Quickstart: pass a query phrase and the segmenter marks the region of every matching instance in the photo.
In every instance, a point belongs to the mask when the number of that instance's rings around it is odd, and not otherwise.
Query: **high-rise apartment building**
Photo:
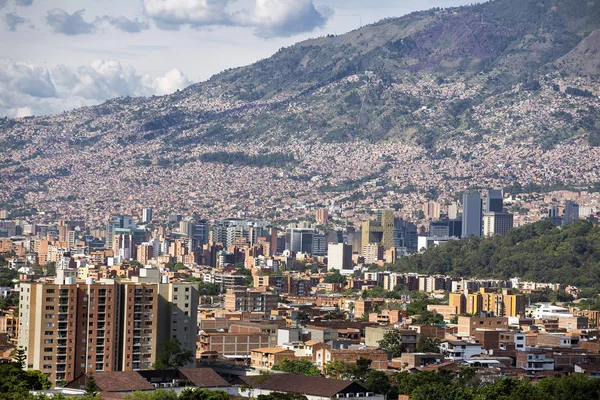
[[[228,289],[225,295],[224,308],[229,311],[241,311],[256,312],[268,315],[273,309],[277,308],[277,304],[279,299],[278,295],[254,289],[242,288],[231,288],[233,289]]]
[[[498,235],[505,236],[509,230],[513,228],[513,214],[509,213],[499,212],[486,212],[483,217],[483,236],[489,236]]]
[[[451,219],[457,219],[459,214],[458,209],[459,209],[458,206],[457,202],[454,202],[448,206],[448,218]]]
[[[383,245],[386,250],[387,250],[395,246],[394,239],[394,230],[395,222],[393,210],[378,211],[376,220],[370,220],[362,222],[362,243],[363,249],[367,244],[374,243],[378,243]]]
[[[126,371],[150,369],[160,352],[160,343],[176,336],[184,348],[195,351],[198,293],[192,283],[164,284],[145,282],[116,282],[112,280],[96,283],[92,281],[74,283],[74,278],[59,280],[59,284],[37,283],[21,283],[19,289],[20,293],[19,312],[19,345],[25,349],[28,369],[37,369],[49,375],[51,381],[70,381],[82,373],[96,371]]]
[[[142,211],[142,223],[147,224],[151,222],[153,217],[153,212],[152,208],[144,208]]]
[[[482,227],[482,202],[479,194],[464,194],[463,199],[462,238],[467,238],[471,236],[481,237]]]
[[[364,258],[364,264],[370,264],[377,263],[377,261],[384,259],[385,250],[382,244],[376,243],[371,243],[363,246],[363,250],[362,254]]]
[[[441,208],[440,204],[434,201],[431,201],[424,204],[423,203],[422,209],[423,212],[426,220],[436,220],[440,219],[440,214]]]
[[[317,224],[326,225],[328,222],[329,218],[329,214],[328,209],[318,209],[316,212],[316,220]]]
[[[352,246],[347,244],[341,243],[329,243],[328,248],[328,257],[327,261],[329,270],[337,270],[341,272],[353,272],[352,250]]]

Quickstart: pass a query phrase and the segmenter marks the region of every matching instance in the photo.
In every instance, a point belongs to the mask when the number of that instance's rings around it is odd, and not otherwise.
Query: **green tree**
[[[402,342],[402,337],[400,331],[393,329],[385,332],[382,339],[378,343],[380,347],[385,350],[392,355],[393,358],[400,357],[405,350],[405,346]]]
[[[398,391],[396,386],[391,383],[390,378],[385,372],[373,369],[369,369],[366,374],[364,380],[361,382],[366,389],[373,392],[384,395],[386,399],[394,399],[398,397]]]
[[[325,283],[334,284],[340,284],[345,285],[346,283],[346,277],[342,275],[339,271],[340,270],[334,270],[333,273],[325,277],[324,281]]]
[[[301,310],[297,313],[297,317],[296,318],[299,323],[303,324],[308,322],[311,320],[311,316],[309,312],[305,310]]]
[[[183,390],[181,394],[179,395],[178,400],[228,400],[230,397],[228,393],[224,391],[220,390],[212,390],[196,388],[194,389],[189,388]]]
[[[176,337],[166,341],[161,344],[161,352],[158,356],[156,361],[152,366],[153,369],[158,370],[172,369],[182,367],[192,362],[194,358],[193,352],[187,349],[182,349],[179,341]]]
[[[337,360],[335,361],[331,361],[326,363],[325,368],[325,376],[330,378],[339,379],[347,379],[349,374],[350,365],[348,363],[341,361]]]
[[[14,361],[13,361],[16,367],[22,370],[25,370],[26,366],[26,358],[25,351],[23,347],[19,346],[16,350],[16,353]]]
[[[304,359],[292,360],[285,358],[278,364],[273,367],[272,370],[285,372],[299,375],[312,376],[321,376],[321,373],[318,367],[309,360]]]
[[[99,390],[94,377],[93,373],[90,373],[87,379],[85,386],[85,390],[86,398],[95,398],[98,394],[98,390]]]
[[[334,309],[335,310],[330,311],[325,314],[323,318],[329,320],[341,320],[346,319],[346,312],[342,310],[336,305]]]
[[[142,391],[137,391],[125,396],[125,400],[178,400],[178,394],[173,390],[164,390],[162,390],[148,391],[140,392]]]
[[[219,295],[221,291],[221,287],[219,284],[215,283],[200,282],[198,285],[198,291],[200,296],[215,296]]]
[[[172,269],[174,272],[178,272],[179,270],[186,269],[186,267],[181,263],[175,263],[172,268]]]
[[[416,352],[431,353],[439,353],[439,346],[440,342],[439,338],[427,336],[425,335],[421,335],[418,341],[416,348]]]
[[[439,314],[437,312],[433,312],[428,310],[423,310],[418,316],[418,317],[413,319],[413,323],[418,324],[426,324],[430,325],[435,324],[443,324],[444,322],[443,317]]]
[[[366,378],[372,364],[372,360],[361,357],[353,364],[349,364],[347,368],[347,372],[350,379],[357,381],[363,382]]]

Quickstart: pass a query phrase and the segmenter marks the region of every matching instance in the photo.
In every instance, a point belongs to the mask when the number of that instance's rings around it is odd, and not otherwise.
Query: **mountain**
[[[0,205],[30,211],[32,207],[63,213],[87,213],[94,221],[106,213],[151,204],[188,211],[196,209],[213,216],[228,214],[238,209],[265,210],[270,217],[292,217],[305,208],[290,210],[277,207],[283,198],[314,206],[333,200],[360,204],[365,209],[434,198],[447,199],[455,192],[481,186],[585,186],[597,183],[598,167],[589,160],[597,159],[600,142],[599,75],[600,2],[584,0],[494,0],[487,3],[448,9],[434,9],[396,18],[390,18],[343,35],[311,39],[283,49],[267,59],[245,67],[224,71],[208,80],[168,96],[147,98],[118,98],[99,105],[52,116],[0,121]],[[248,195],[248,187],[237,181],[249,173],[259,177],[262,196]],[[235,208],[222,204],[233,194]]]

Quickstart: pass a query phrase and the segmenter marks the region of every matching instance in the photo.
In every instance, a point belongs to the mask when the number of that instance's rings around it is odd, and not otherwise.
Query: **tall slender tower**
[[[462,233],[462,238],[467,238],[470,236],[475,236],[480,237],[482,229],[482,201],[480,196],[477,192],[476,194],[463,194],[463,210]]]

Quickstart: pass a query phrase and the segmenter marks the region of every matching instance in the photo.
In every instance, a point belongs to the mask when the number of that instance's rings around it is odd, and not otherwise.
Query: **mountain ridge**
[[[67,209],[92,211],[98,205],[114,211],[120,201],[131,202],[124,193],[91,193],[83,188],[85,180],[104,174],[130,175],[136,202],[158,202],[144,197],[144,188],[158,188],[151,177],[155,174],[172,180],[181,201],[192,191],[177,176],[187,169],[205,179],[221,167],[201,155],[220,151],[243,152],[254,155],[292,151],[297,159],[293,165],[250,167],[249,174],[262,169],[276,175],[291,172],[272,192],[308,178],[306,199],[319,188],[348,188],[319,198],[318,203],[331,196],[340,201],[371,195],[379,189],[343,183],[353,179],[360,183],[379,170],[387,192],[413,186],[421,200],[433,197],[450,198],[452,191],[463,191],[473,168],[482,168],[478,181],[501,187],[532,184],[594,185],[599,168],[585,162],[596,157],[600,143],[599,71],[598,32],[600,28],[600,2],[577,0],[496,0],[486,3],[447,9],[435,9],[383,20],[342,35],[310,39],[282,49],[269,58],[244,67],[224,71],[207,80],[167,96],[144,98],[117,98],[98,105],[51,116],[0,121],[0,144],[7,151],[0,155],[0,206],[60,209],[61,198],[76,197]],[[375,161],[335,158],[336,165],[314,165],[329,158],[328,149],[344,152],[343,148],[367,148],[387,158]],[[432,164],[448,184],[440,186],[435,177],[412,182],[401,168],[421,168],[418,163]],[[539,176],[527,175],[510,156],[498,153],[523,154],[523,162],[533,165]],[[396,203],[404,198],[399,193],[372,200],[374,206]],[[386,146],[402,152],[403,156],[387,152]],[[566,160],[568,154],[579,154],[582,159]],[[214,196],[221,199],[223,189],[216,187]],[[499,173],[493,165],[511,166]],[[464,169],[455,169],[451,163],[466,164]],[[243,186],[235,193],[246,197]],[[226,212],[226,207],[215,212],[216,216]],[[341,169],[358,169],[356,173]]]

